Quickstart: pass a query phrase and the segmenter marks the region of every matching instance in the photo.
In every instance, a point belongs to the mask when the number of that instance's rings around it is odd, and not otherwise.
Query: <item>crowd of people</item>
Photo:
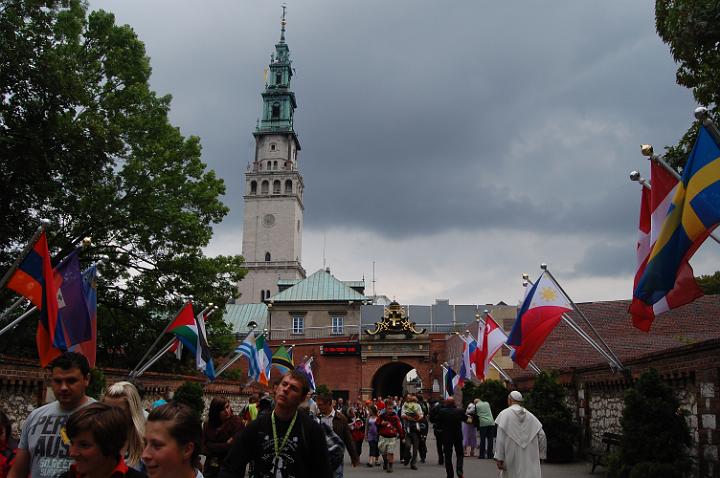
[[[144,410],[137,388],[130,382],[118,382],[108,387],[99,402],[86,395],[90,377],[88,362],[83,355],[68,351],[50,364],[50,384],[56,400],[32,411],[23,424],[19,442],[13,442],[11,421],[0,409],[0,478],[204,478],[241,478],[245,476],[283,478],[310,476],[336,478],[344,476],[344,457],[346,452],[353,467],[360,466],[362,457],[366,456],[364,466],[393,473],[396,454],[401,464],[413,471],[427,459],[427,437],[432,423],[440,464],[445,466],[447,478],[462,478],[464,457],[493,458],[507,477],[539,476],[539,460],[544,457],[544,436],[540,422],[522,406],[522,397],[516,390],[510,394],[507,408],[494,420],[488,403],[478,398],[464,410],[457,407],[453,398],[429,404],[421,394],[410,393],[402,397],[379,397],[350,404],[326,391],[311,395],[306,376],[296,371],[288,371],[268,394],[251,397],[248,405],[236,414],[228,400],[220,397],[212,398],[205,423],[189,406],[165,399],[154,402],[150,410]],[[496,427],[497,441],[493,451]]]

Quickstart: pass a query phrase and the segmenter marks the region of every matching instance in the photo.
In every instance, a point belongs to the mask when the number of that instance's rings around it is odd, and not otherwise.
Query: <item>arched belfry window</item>
[[[266,252],[265,256],[265,260],[266,262],[270,262],[271,260],[271,256],[270,252]]]
[[[250,194],[256,194],[257,192],[257,182],[255,181],[251,181],[250,186]]]
[[[273,194],[280,194],[281,192],[281,184],[280,180],[275,180],[273,183]]]
[[[261,184],[261,194],[267,195],[268,193],[269,195],[269,182],[266,180],[264,180]]]
[[[280,103],[276,102],[272,104],[272,118],[275,119],[279,119],[280,117]]]
[[[285,194],[292,194],[292,187],[293,189],[292,180],[286,180],[285,183]]]
[[[276,84],[282,84],[282,75],[279,71],[277,74],[276,72]]]

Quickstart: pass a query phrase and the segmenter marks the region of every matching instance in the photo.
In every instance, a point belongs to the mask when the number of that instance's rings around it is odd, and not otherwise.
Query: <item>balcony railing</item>
[[[272,328],[270,332],[270,339],[277,340],[312,339],[346,337],[355,336],[359,338],[367,330],[375,330],[375,324],[351,325],[345,324],[340,332],[336,327],[331,326],[309,327],[304,327],[301,334],[292,328]],[[418,330],[425,328],[429,333],[441,333],[449,335],[456,332],[463,333],[466,329],[466,324],[416,324],[415,328]],[[473,330],[473,335],[477,335],[477,330]]]

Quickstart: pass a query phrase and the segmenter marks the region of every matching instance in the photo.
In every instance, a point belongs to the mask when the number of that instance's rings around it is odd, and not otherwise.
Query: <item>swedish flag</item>
[[[658,237],[649,257],[647,266],[633,295],[648,304],[654,304],[673,289],[683,258],[689,259],[710,233],[720,222],[720,147],[706,128],[701,126],[695,145],[687,162],[681,182],[678,187]]]

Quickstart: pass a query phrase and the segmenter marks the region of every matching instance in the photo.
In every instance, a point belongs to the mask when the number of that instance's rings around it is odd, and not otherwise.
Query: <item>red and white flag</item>
[[[482,340],[481,352],[478,354],[481,358],[481,365],[477,367],[477,375],[480,380],[484,380],[489,370],[491,361],[496,352],[505,344],[507,338],[502,328],[499,327],[490,314],[486,314]]]
[[[651,165],[651,191],[643,186],[639,226],[639,233],[637,245],[637,266],[633,287],[634,291],[643,274],[649,257],[668,211],[679,182],[660,165],[652,160]],[[689,303],[703,295],[702,291],[695,280],[692,268],[687,261],[683,261],[680,267],[674,288],[661,300],[651,306],[634,297],[628,311],[632,314],[633,325],[642,331],[649,331],[655,317],[662,313]]]

